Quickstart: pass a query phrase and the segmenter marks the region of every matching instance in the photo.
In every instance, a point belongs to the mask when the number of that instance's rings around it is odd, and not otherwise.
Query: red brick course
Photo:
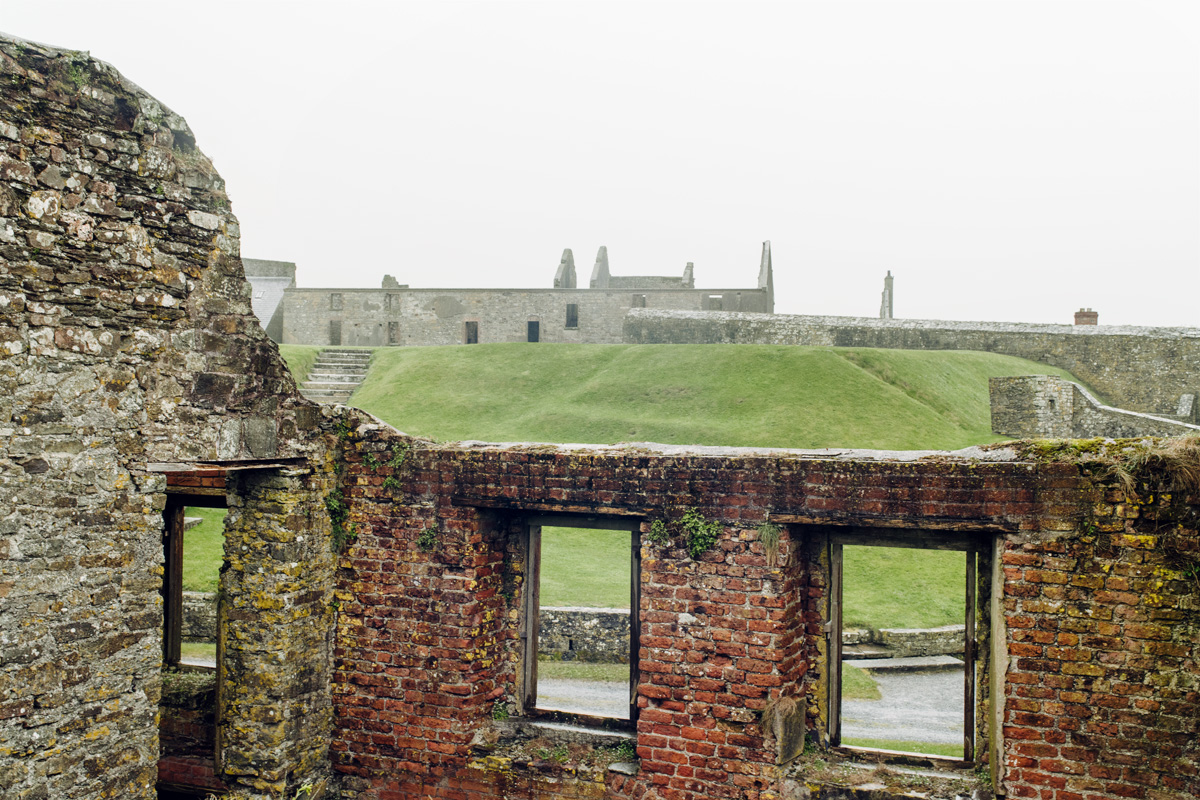
[[[1006,462],[845,460],[750,454],[667,454],[631,449],[570,450],[535,446],[417,446],[398,470],[385,464],[405,439],[380,427],[362,427],[349,442],[345,486],[358,538],[341,561],[333,763],[363,798],[571,796],[567,778],[540,788],[471,766],[470,742],[498,700],[513,703],[520,656],[517,630],[524,569],[520,548],[521,514],[536,512],[620,515],[645,521],[674,520],[688,507],[723,526],[717,546],[695,560],[680,546],[643,546],[637,776],[610,775],[607,794],[613,798],[767,798],[778,788],[777,745],[758,720],[769,700],[791,696],[810,709],[809,728],[822,724],[807,702],[820,676],[825,575],[803,547],[808,525],[977,533],[984,543],[1003,532],[1006,618],[1010,664],[1005,687],[1005,785],[1010,796],[1049,800],[1186,797],[1197,789],[1197,704],[1196,617],[1171,606],[1189,588],[1167,572],[1126,511],[1091,520],[1095,493],[1072,465]],[[769,566],[756,527],[768,519],[784,522],[778,566]],[[424,552],[417,538],[434,529],[436,546]]]

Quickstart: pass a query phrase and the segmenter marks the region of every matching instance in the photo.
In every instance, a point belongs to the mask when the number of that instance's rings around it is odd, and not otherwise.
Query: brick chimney
[[[1090,308],[1082,308],[1074,314],[1074,325],[1098,325],[1098,313]]]

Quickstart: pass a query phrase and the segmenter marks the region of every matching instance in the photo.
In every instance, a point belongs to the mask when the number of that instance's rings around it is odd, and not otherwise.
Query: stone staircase
[[[328,348],[320,352],[305,381],[300,388],[301,394],[308,399],[320,403],[346,403],[355,389],[360,385],[365,377],[372,351],[363,349],[350,349]]]

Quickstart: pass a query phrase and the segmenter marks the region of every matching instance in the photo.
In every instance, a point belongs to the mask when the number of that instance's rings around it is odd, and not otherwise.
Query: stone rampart
[[[1200,329],[970,322],[726,313],[704,313],[633,309],[626,315],[623,338],[626,343],[745,343],[931,350],[977,350],[1015,356],[1065,369],[1101,394],[1112,406],[1157,415],[1174,413],[1183,395],[1200,392]]]
[[[1148,436],[1168,437],[1173,436],[1200,435],[1200,427],[1185,420],[1185,415],[1166,416],[1145,414],[1104,405],[1082,386],[1055,376],[1024,376],[989,379],[992,432],[1019,438],[1089,438],[1098,436],[1113,438]]]

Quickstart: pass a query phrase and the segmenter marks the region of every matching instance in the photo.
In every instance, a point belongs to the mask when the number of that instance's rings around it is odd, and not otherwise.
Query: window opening
[[[329,295],[330,301],[330,309],[336,311],[343,310],[343,294],[339,292],[340,293],[332,293]]]
[[[539,321],[531,320],[527,322],[527,342],[539,342],[540,338],[540,325]]]
[[[330,341],[330,345],[339,346],[342,344],[342,324],[341,320],[330,320],[330,333],[329,337]]]
[[[464,336],[464,340],[466,344],[471,344],[478,343],[478,321],[465,321]]]
[[[647,295],[643,294],[634,294],[632,301],[632,307],[637,308],[646,308]]]
[[[387,340],[389,345],[395,345],[399,344],[400,339],[399,322],[395,321],[389,321],[387,328]]]
[[[522,696],[523,712],[532,716],[544,714],[608,720],[635,720],[639,629],[638,612],[640,564],[640,536],[633,521],[618,519],[551,517],[533,519],[527,527],[526,558],[526,591],[521,633],[525,643]]]
[[[169,495],[164,514],[164,627],[163,638],[165,665],[215,669],[217,661],[217,581],[224,558],[224,538],[225,500],[222,496],[186,495]]]
[[[721,295],[708,295],[705,300],[705,310],[722,310],[722,301],[723,299]]]
[[[831,537],[830,730],[831,744],[855,748],[903,752],[971,762],[975,759],[976,662],[975,641],[977,553],[971,542],[957,536],[939,541],[930,535],[891,538],[847,535]],[[881,580],[883,574],[904,575],[903,581]]]
[[[565,328],[572,329],[578,328],[578,304],[567,304],[566,309]]]

